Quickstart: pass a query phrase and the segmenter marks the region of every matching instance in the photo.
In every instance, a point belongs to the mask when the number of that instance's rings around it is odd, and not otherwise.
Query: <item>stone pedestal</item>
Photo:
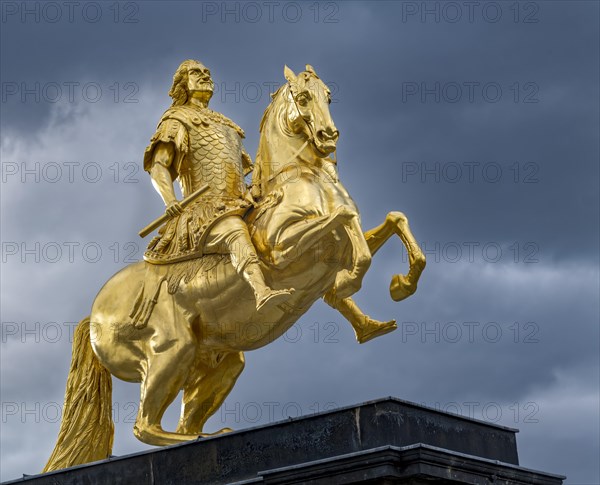
[[[388,398],[240,431],[216,437],[114,458],[50,473],[7,482],[11,484],[25,482],[29,485],[134,484],[138,485],[171,484],[289,484],[293,483],[334,484],[364,483],[373,484],[429,484],[433,483],[460,484],[561,484],[565,477],[526,469],[519,466],[515,435],[517,430],[447,413],[393,398]]]

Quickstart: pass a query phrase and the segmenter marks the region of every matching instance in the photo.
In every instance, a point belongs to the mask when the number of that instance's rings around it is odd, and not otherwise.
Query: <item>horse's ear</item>
[[[294,83],[296,79],[296,76],[294,72],[286,65],[284,67],[284,75],[287,80],[291,83]]]
[[[306,67],[306,71],[316,76],[316,73],[313,67],[309,64],[307,64]]]

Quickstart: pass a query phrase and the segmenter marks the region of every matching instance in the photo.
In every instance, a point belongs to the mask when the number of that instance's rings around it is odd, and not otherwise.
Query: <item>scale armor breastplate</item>
[[[203,122],[201,124],[188,126],[189,150],[180,167],[179,174],[183,195],[187,196],[204,184],[208,184],[211,188],[207,195],[231,198],[242,198],[246,190],[242,165],[242,145],[241,138],[235,130],[227,125],[216,122]]]

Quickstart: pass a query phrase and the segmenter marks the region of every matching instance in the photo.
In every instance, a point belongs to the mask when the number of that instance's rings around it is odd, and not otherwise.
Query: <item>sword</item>
[[[153,221],[137,233],[142,239],[173,217],[166,213],[161,216]],[[207,185],[203,185],[203,186],[185,198],[179,203],[183,209],[191,203],[202,194],[211,188]]]

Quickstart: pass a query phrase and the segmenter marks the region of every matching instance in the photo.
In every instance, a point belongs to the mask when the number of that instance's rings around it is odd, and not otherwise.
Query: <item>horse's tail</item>
[[[109,458],[112,448],[114,429],[111,413],[112,382],[110,372],[102,366],[92,349],[90,338],[90,318],[87,317],[79,323],[75,331],[72,352],[72,360],[67,382],[61,425],[56,445],[43,472],[51,471],[89,462]]]

